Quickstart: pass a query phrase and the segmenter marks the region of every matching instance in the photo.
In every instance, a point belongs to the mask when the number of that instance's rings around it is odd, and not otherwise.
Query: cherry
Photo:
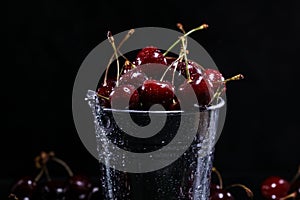
[[[66,188],[66,182],[62,180],[49,180],[42,185],[41,190],[41,198],[44,200],[63,200],[65,196]]]
[[[210,87],[207,83],[203,78],[202,76],[198,76],[198,78],[191,81],[190,82],[186,81],[182,84],[179,87],[177,91],[177,95],[179,99],[179,101],[185,96],[187,96],[196,95],[197,99],[198,102],[194,102],[190,101],[186,98],[184,98],[188,100],[187,103],[190,105],[198,104],[198,106],[203,107],[207,106],[209,103],[211,99],[211,96],[212,92]],[[196,76],[196,75],[197,74],[193,75]]]
[[[86,176],[77,174],[78,175],[73,175],[73,176],[69,178],[67,186],[66,199],[67,200],[87,200],[88,198],[88,196],[92,188],[92,183],[90,179]]]
[[[110,95],[110,97],[111,107],[114,109],[127,109],[134,110],[139,108],[139,94],[135,87],[132,85],[126,84],[128,85],[122,85],[118,87],[115,88]]]
[[[263,181],[261,185],[261,192],[263,196],[264,197],[269,200],[276,199],[274,200],[279,200],[280,198],[285,197],[288,193],[290,186],[289,182],[281,177],[277,176],[270,176]]]
[[[132,69],[125,74],[124,74],[121,76],[119,81],[119,85],[127,85],[127,84],[135,86],[137,88],[141,86],[145,80],[148,80],[148,78],[145,73],[144,73],[140,67],[135,67],[137,68]]]
[[[115,86],[116,82],[114,79],[108,79],[107,78],[106,83],[107,84],[103,83],[98,87],[97,92],[98,97],[100,105],[107,108],[111,108],[110,107],[109,97]]]
[[[100,188],[95,186],[95,188],[94,186],[88,197],[88,200],[99,200],[103,199],[103,197],[101,193],[101,189]]]
[[[174,88],[171,83],[170,83],[166,81],[150,80],[145,80],[140,90],[140,100],[142,104],[144,110],[149,110],[152,105],[157,104],[161,104],[167,111],[173,103],[174,95]]]
[[[161,51],[156,47],[152,46],[148,46],[139,51],[136,57],[135,63],[137,64],[135,65],[140,65],[150,63],[156,63],[160,64],[167,65],[167,63],[166,59],[163,55]]]
[[[218,70],[214,69],[206,69],[203,74],[203,78],[205,78],[210,85],[214,92],[215,92],[219,89],[217,88],[223,89],[223,91],[224,93],[226,89],[225,80],[222,74]]]
[[[219,189],[221,188],[212,190],[212,192],[210,196],[210,200],[234,200],[234,198],[231,193],[224,189]]]
[[[189,75],[191,80],[192,80],[199,77],[198,76],[202,74],[202,72],[201,68],[196,62],[189,60],[188,61],[188,67],[186,67],[186,63],[183,59],[183,61],[176,61],[172,63],[172,68],[176,69],[176,71],[178,71],[180,75],[184,76],[187,80],[189,78],[187,74],[187,70],[188,68]]]
[[[34,199],[34,196],[37,190],[37,182],[32,177],[28,176],[24,176],[17,180],[13,185],[11,189],[11,193],[18,197],[19,200],[30,200]]]

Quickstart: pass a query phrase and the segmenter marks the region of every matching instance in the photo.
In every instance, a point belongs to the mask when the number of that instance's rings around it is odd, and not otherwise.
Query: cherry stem
[[[14,200],[19,200],[16,195],[11,193],[12,194],[9,194],[8,198]]]
[[[97,96],[102,98],[106,100],[109,100],[109,97],[106,97],[97,93]]]
[[[291,185],[300,177],[300,166],[299,164],[297,172],[290,182],[290,186]]]
[[[221,85],[219,85],[216,91],[210,101],[208,105],[210,105],[217,99],[218,99],[222,92],[221,89]]]
[[[208,25],[206,24],[202,24],[202,25],[198,27],[191,30],[183,35],[183,37],[185,37],[196,31],[208,28]],[[168,48],[166,52],[163,53],[163,56],[166,56],[170,51],[171,50],[181,41],[181,38],[180,38]]]
[[[168,70],[172,67],[174,63],[178,61],[182,56],[180,56],[170,64],[164,72],[160,80],[160,81],[164,81],[163,80]],[[172,84],[174,82],[172,79]],[[175,67],[174,72],[176,69]]]
[[[117,50],[120,54],[121,55],[124,57],[119,50],[122,46],[130,37],[134,32],[134,29],[130,29],[132,30],[129,30],[125,37],[124,37],[120,43],[117,48]],[[107,79],[109,68],[112,62],[114,57],[115,57],[115,51],[110,58],[106,68],[106,69],[103,85],[106,86],[107,84]]]
[[[250,199],[253,199],[253,195],[254,197],[253,193],[249,188],[242,184],[233,184],[231,185],[227,187],[226,186],[226,190],[234,187],[240,187],[244,189],[247,195]]]
[[[297,194],[297,192],[292,192],[294,193],[289,194],[286,196],[279,199],[280,200],[285,200],[290,198],[294,198],[292,199],[296,198]]]
[[[213,172],[217,175],[219,183],[220,188],[222,189],[223,187],[223,182],[221,174],[214,166],[212,169],[212,173]]]
[[[182,32],[184,35],[186,33],[184,29],[182,24],[181,23],[177,23],[178,30],[179,28]],[[187,38],[185,38],[185,46],[187,49]]]
[[[184,29],[182,24],[181,23],[177,23],[178,30],[179,28],[183,33],[184,35],[186,33]]]
[[[69,176],[72,177],[73,175],[73,173],[71,169],[67,164],[66,162],[61,159],[58,158],[54,156],[50,158],[52,159],[52,160],[62,165],[66,170]]]
[[[108,31],[108,34],[107,34],[109,42],[110,42],[114,51],[114,55],[117,62],[117,77],[116,86],[118,86],[119,80],[120,68],[118,56],[118,52],[116,47],[115,44],[114,39],[110,31]]]
[[[51,181],[51,177],[49,173],[49,171],[46,165],[43,166],[46,177],[47,181]]]
[[[187,81],[189,82],[193,81],[191,79],[189,70],[188,65],[188,60],[186,50],[185,41],[185,37],[181,37],[182,44],[183,50],[183,54],[185,61],[186,69]]]
[[[212,104],[215,99],[218,99],[220,95],[221,95],[223,91],[221,89],[223,88],[224,90],[223,84],[220,84],[217,89],[212,98],[209,104],[209,105]],[[230,78],[223,80],[225,81],[219,81],[222,82],[225,84],[229,81],[241,80],[245,78],[244,77],[242,74],[237,74],[239,75],[236,75]]]
[[[236,80],[240,80],[244,79],[244,76],[241,74],[237,74],[239,75],[236,75],[223,81],[224,83],[228,83],[226,82]]]

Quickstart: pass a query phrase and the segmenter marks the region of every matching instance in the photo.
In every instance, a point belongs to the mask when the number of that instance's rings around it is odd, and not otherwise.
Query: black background
[[[209,53],[225,77],[229,77],[242,72],[245,80],[228,83],[227,98],[227,117],[221,137],[216,146],[215,165],[223,175],[224,184],[241,183],[250,187],[255,193],[256,199],[260,199],[259,186],[263,179],[270,175],[279,175],[290,180],[296,171],[300,161],[299,156],[300,152],[299,145],[300,136],[299,125],[299,101],[297,97],[299,90],[299,66],[298,62],[300,25],[300,1],[274,1],[270,2],[254,1],[245,2],[239,1],[153,1],[125,2],[121,3],[114,1],[46,1],[34,2],[22,1],[10,1],[8,5],[8,27],[3,29],[7,32],[2,48],[5,52],[2,67],[1,111],[2,115],[1,131],[2,137],[0,144],[1,151],[0,192],[1,196],[6,197],[10,184],[22,175],[35,173],[33,159],[42,150],[52,150],[69,164],[75,172],[82,172],[95,177],[98,173],[98,164],[81,143],[74,126],[71,107],[73,82],[81,63],[90,51],[105,39],[108,30],[115,34],[132,28],[152,26],[169,28],[177,30],[176,23],[181,22],[187,31],[206,22],[210,26],[207,30],[194,33],[190,36],[198,41]]]

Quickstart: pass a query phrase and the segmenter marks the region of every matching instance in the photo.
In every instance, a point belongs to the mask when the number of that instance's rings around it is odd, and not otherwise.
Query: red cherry
[[[11,189],[11,193],[17,196],[19,200],[32,200],[34,197],[37,190],[37,184],[35,180],[32,177],[28,176],[24,176],[16,181],[13,185]]]
[[[211,96],[212,92],[210,87],[207,83],[203,78],[204,77],[200,76],[198,78],[190,82],[186,81],[182,84],[179,87],[177,91],[177,96],[179,99],[179,103],[181,98],[182,100],[184,96],[185,97],[188,97],[194,95],[196,95],[197,99],[198,102],[192,102],[192,98],[189,102],[189,98],[184,98],[187,99],[187,102],[183,102],[181,103],[186,103],[192,106],[195,104],[196,104],[201,107],[207,106],[209,103],[211,99]]]
[[[202,73],[201,67],[195,62],[190,60],[188,62],[188,69],[191,81],[192,80],[198,78]],[[186,67],[186,63],[183,59],[183,61],[176,61],[172,64],[172,68],[176,69],[179,73],[187,79],[188,78],[187,73]]]
[[[122,85],[120,86],[115,88],[110,95],[110,97],[111,107],[114,109],[126,109],[135,110],[139,108],[139,94],[135,87],[132,85]]]
[[[167,65],[167,63],[166,59],[163,55],[161,51],[156,47],[152,46],[148,46],[139,51],[137,55],[135,63],[137,64],[135,65],[140,65],[150,63],[156,63],[160,64]]]
[[[116,82],[116,81],[112,79],[108,79],[106,82],[106,84],[103,83],[98,87],[97,92],[100,105],[107,108],[111,108],[110,107],[109,97],[115,86]]]
[[[222,86],[224,88],[223,91],[227,90],[226,89],[226,86],[224,80],[225,80],[223,76],[218,70],[212,69],[206,69],[203,74],[203,76],[207,81],[210,85],[214,92],[216,92],[218,88],[221,88],[222,90]]]
[[[120,85],[132,85],[137,88],[141,86],[144,82],[146,80],[148,80],[148,78],[145,73],[144,73],[140,67],[137,67],[132,69],[125,74],[124,74],[120,77],[119,84]]]
[[[66,182],[61,180],[51,180],[44,183],[41,188],[41,195],[42,199],[47,200],[62,200],[65,198],[66,186]]]
[[[145,80],[140,90],[140,100],[142,104],[144,110],[149,110],[150,107],[155,104],[161,104],[167,111],[173,103],[174,95],[174,88],[171,83],[165,81],[151,80]]]
[[[210,196],[210,200],[234,200],[234,198],[231,193],[225,190],[226,189],[219,189],[221,188],[213,190]]]
[[[261,185],[261,192],[263,196],[264,197],[269,200],[278,200],[283,197],[285,197],[288,193],[290,186],[289,182],[286,180],[278,176],[270,176],[263,181]]]
[[[98,187],[97,186],[93,187],[93,188],[89,195],[88,200],[99,200],[103,199],[103,194],[102,196],[101,189]]]
[[[66,200],[87,200],[90,193],[92,189],[92,183],[88,177],[83,175],[75,175],[71,177],[70,177],[68,182],[66,196]]]

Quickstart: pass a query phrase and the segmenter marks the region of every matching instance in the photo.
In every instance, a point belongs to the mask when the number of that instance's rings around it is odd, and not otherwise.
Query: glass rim
[[[106,108],[102,108],[104,112],[105,111],[117,113],[124,113],[149,114],[172,114],[183,113],[181,114],[187,113],[185,114],[192,113],[197,113],[194,111],[174,110],[168,111],[164,110],[158,111],[153,110],[147,111],[138,110],[120,109]],[[225,105],[225,101],[222,97],[218,97],[219,102],[217,103],[219,104],[211,105],[202,110],[196,111],[198,112],[202,112],[214,110],[221,108]],[[197,106],[195,105],[196,108],[200,108],[200,106]]]

